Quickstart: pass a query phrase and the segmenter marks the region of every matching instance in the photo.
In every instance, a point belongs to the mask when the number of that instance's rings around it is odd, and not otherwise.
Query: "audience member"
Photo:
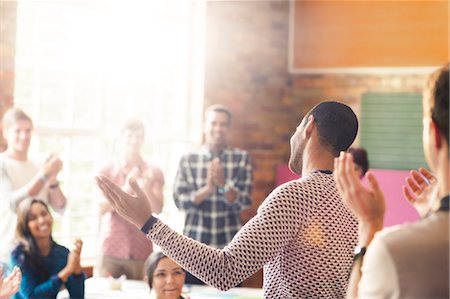
[[[66,204],[66,198],[60,188],[57,178],[58,173],[61,171],[63,164],[57,155],[52,155],[43,163],[34,158],[30,158],[28,154],[33,128],[33,124],[31,118],[21,110],[17,108],[12,108],[5,113],[3,120],[3,134],[8,143],[8,147],[6,151],[0,155],[0,180],[2,183],[0,198],[2,204],[0,204],[0,235],[2,236],[1,257],[4,261],[8,259],[12,248],[16,218],[15,212],[19,204],[24,200],[31,197],[41,199],[45,202],[50,204],[56,211],[62,212]]]
[[[16,267],[14,267],[13,271],[6,277],[4,277],[4,270],[3,265],[0,269],[0,299],[7,299],[9,298],[16,293],[17,293],[20,287],[21,280],[22,278],[20,268]]]
[[[232,116],[230,110],[221,105],[213,105],[205,110],[204,130],[205,144],[200,148],[184,155],[181,159],[175,180],[174,191],[174,199],[177,207],[186,214],[184,229],[185,235],[206,244],[219,249],[227,245],[242,226],[240,212],[250,207],[251,203],[252,167],[248,152],[229,146],[228,141]],[[201,280],[186,272],[186,284],[203,284]]]
[[[131,186],[137,195],[130,195],[105,177],[97,177],[97,183],[111,204],[124,218],[133,223],[161,248],[163,252],[182,267],[216,288],[226,290],[238,284],[264,266],[264,298],[340,298],[345,296],[348,283],[348,270],[351,266],[353,249],[357,240],[357,224],[356,220],[342,202],[337,191],[332,171],[334,164],[334,157],[338,157],[340,151],[346,151],[357,135],[358,123],[355,113],[348,106],[337,102],[322,102],[307,113],[291,138],[291,154],[289,165],[291,170],[302,175],[302,179],[291,181],[278,187],[267,197],[258,210],[257,214],[240,230],[229,244],[223,249],[213,248],[177,233],[152,215],[152,211],[145,195],[140,189],[134,179],[130,179]]]
[[[362,185],[354,168],[351,155],[342,153],[335,163],[338,189],[343,201],[356,216],[359,223],[359,241],[353,267],[348,294],[348,298],[449,298],[449,203],[450,183],[449,138],[449,64],[432,74],[423,94],[423,141],[425,156],[428,164],[435,173],[436,179],[427,170],[412,171],[406,181],[407,186],[403,188],[404,194],[408,201],[418,208],[421,214],[426,216],[417,222],[388,228],[378,233],[382,229],[385,209],[385,202],[383,194],[373,174],[368,173],[369,187]],[[367,247],[367,254],[362,261]],[[423,212],[424,206],[428,210]]]
[[[146,259],[152,251],[152,244],[131,224],[125,220],[115,212],[106,200],[102,199],[100,206],[100,212],[103,217],[102,228],[102,241],[101,254],[99,264],[99,272],[100,276],[112,276],[117,278],[124,274],[129,279],[142,279],[144,270],[143,266]],[[138,120],[132,119],[125,122],[118,143],[118,154],[111,163],[102,168],[100,174],[108,177],[117,184],[129,190],[130,190],[126,183],[128,178],[133,176],[138,180],[139,184],[145,191],[153,212],[160,213],[163,205],[163,196],[164,176],[160,169],[145,162],[141,154],[141,150],[145,139],[145,131],[142,122]]]
[[[155,296],[155,299],[184,299],[181,295],[185,280],[185,271],[176,263],[161,252],[153,252],[148,259],[148,264],[146,273],[148,284],[152,292]]]
[[[71,298],[84,298],[84,281],[85,277],[80,264],[80,258],[82,247],[82,241],[77,239],[74,244],[74,248],[71,252],[65,247],[58,244],[52,239],[52,231],[53,219],[47,205],[44,201],[37,199],[27,199],[20,204],[17,211],[18,218],[16,230],[16,237],[18,244],[11,254],[12,264],[21,268],[23,277],[19,292],[13,297],[17,299],[40,298],[55,298],[60,290],[63,286],[67,288]]]
[[[349,148],[348,152],[352,154],[356,172],[357,172],[360,178],[363,178],[369,168],[369,164],[367,151],[363,148],[358,148],[352,147],[350,148]]]

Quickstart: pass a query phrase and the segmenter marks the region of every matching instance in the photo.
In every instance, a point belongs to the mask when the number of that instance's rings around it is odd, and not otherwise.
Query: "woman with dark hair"
[[[16,214],[16,210],[19,204],[24,200],[28,198],[37,198],[41,199],[50,205],[54,211],[59,213],[64,211],[67,201],[58,181],[58,175],[61,171],[63,166],[62,160],[55,154],[49,155],[46,160],[29,155],[29,150],[31,145],[33,133],[33,121],[25,112],[18,108],[11,108],[4,115],[2,121],[2,129],[3,135],[7,141],[8,147],[6,151],[0,154],[0,179],[1,183],[0,194],[0,234],[2,241],[0,255],[0,260],[8,260],[11,252],[14,239],[14,230],[17,218]]]
[[[355,148],[353,147],[348,149],[348,152],[352,154],[354,162],[355,168],[360,178],[363,178],[365,174],[368,170],[369,168],[369,164],[367,151],[363,148]]]
[[[17,211],[18,220],[16,228],[16,239],[18,243],[11,255],[12,263],[20,267],[22,271],[22,282],[18,293],[13,298],[17,299],[40,298],[55,298],[62,287],[67,288],[71,298],[84,298],[84,281],[85,277],[80,264],[80,258],[82,247],[82,241],[77,239],[74,244],[74,248],[71,252],[65,247],[58,244],[52,239],[52,231],[53,219],[45,202],[38,199],[27,199],[20,204]]]
[[[146,273],[149,287],[156,296],[156,299],[184,299],[181,295],[182,290],[185,280],[185,271],[176,263],[161,252],[153,252],[150,256],[147,262],[148,265]]]

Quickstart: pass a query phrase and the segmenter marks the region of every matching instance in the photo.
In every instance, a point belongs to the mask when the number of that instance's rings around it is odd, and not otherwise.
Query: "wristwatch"
[[[354,250],[354,254],[353,261],[355,261],[360,258],[362,258],[365,254],[367,250],[367,247],[361,246],[357,245],[359,246],[356,246]]]
[[[225,186],[219,187],[217,188],[217,192],[220,194],[224,194],[228,192],[230,189],[234,188],[234,183],[233,185],[232,181],[228,181],[223,185]]]
[[[355,266],[357,263],[358,259],[362,259],[366,252],[367,248],[368,247],[361,246],[357,245],[354,250],[354,254],[352,262],[352,265],[348,273],[348,280],[349,280],[351,276],[352,270]],[[358,269],[359,272],[361,272],[361,264],[359,264]]]

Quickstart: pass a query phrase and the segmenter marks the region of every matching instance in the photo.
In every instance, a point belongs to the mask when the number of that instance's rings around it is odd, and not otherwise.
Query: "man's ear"
[[[435,121],[431,120],[430,125],[430,134],[434,144],[435,144],[437,150],[440,150],[443,146],[445,142],[445,138],[443,134],[440,130]]]
[[[310,115],[307,120],[307,124],[306,124],[304,132],[305,136],[306,137],[310,137],[310,136],[312,133],[314,126],[315,126],[314,117],[313,115]]]
[[[2,127],[1,126],[1,130],[3,138],[6,139],[7,133],[7,129]]]

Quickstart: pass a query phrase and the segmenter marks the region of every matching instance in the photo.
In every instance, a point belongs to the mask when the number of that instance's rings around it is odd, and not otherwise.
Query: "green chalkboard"
[[[422,97],[421,93],[367,93],[362,95],[361,115],[360,119],[361,129],[361,146],[365,148],[369,154],[369,159],[371,168],[395,169],[406,170],[427,166],[424,157],[422,143]]]

